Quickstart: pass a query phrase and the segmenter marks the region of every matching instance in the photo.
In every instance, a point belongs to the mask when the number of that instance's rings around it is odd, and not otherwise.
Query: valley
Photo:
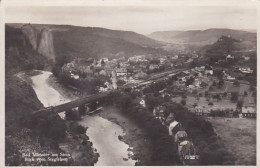
[[[241,155],[232,152],[230,145],[232,131],[236,133],[236,138],[248,136],[236,131],[237,120],[250,121],[256,121],[256,33],[229,29],[212,29],[193,31],[174,31],[156,32],[146,36],[134,32],[108,29],[95,27],[84,27],[65,25],[24,24],[6,23],[6,90],[6,165],[13,166],[39,165],[78,166],[110,166],[137,165],[148,166],[205,165],[255,165],[255,151],[246,159],[238,161]],[[46,152],[57,153],[64,152],[69,155],[66,162],[43,161],[39,162],[26,161],[22,154],[35,152],[42,153]],[[109,94],[101,99],[91,101],[66,110],[58,114],[54,112],[55,107],[72,101],[83,100],[102,93]],[[238,151],[248,153],[251,148],[255,146],[256,130],[252,128],[250,145]],[[230,134],[221,133],[225,126],[221,120],[231,120]],[[235,140],[237,145],[242,145],[242,141]],[[177,123],[171,131],[172,123]]]

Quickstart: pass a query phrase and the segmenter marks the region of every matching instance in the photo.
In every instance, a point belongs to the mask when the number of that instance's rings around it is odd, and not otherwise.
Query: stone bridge
[[[62,104],[55,106],[48,107],[34,112],[35,113],[47,111],[51,111],[57,113],[63,112],[77,107],[81,107],[85,108],[85,105],[90,103],[95,102],[103,98],[104,98],[109,95],[110,92],[101,92],[103,93],[99,93],[82,98],[75,100]]]

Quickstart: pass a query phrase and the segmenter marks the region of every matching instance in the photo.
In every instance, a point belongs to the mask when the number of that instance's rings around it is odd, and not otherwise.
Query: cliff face
[[[37,50],[37,45],[38,47],[37,42],[37,35],[38,35],[35,28],[30,25],[31,24],[25,24],[27,25],[23,25],[21,28],[22,32],[28,40],[30,43],[33,49],[33,50]]]
[[[46,29],[43,29],[41,32],[41,37],[39,42],[38,51],[41,54],[49,59],[53,61],[55,61],[55,56],[53,44],[53,37],[51,31]]]
[[[46,64],[51,63],[44,56],[40,54],[33,48],[35,44],[36,36],[33,32],[37,32],[35,30],[28,26],[27,25],[24,29],[9,27],[11,26],[6,26],[5,37],[5,62],[6,74],[13,74],[19,72],[19,71],[35,69],[43,69],[45,65]],[[29,36],[29,35],[31,31],[32,35]]]
[[[45,29],[46,28],[36,27],[35,26],[28,24],[21,26],[21,28],[22,32],[31,45],[33,50],[38,52],[40,54],[49,59],[53,61],[55,60],[55,54],[53,44],[53,38],[51,30]]]

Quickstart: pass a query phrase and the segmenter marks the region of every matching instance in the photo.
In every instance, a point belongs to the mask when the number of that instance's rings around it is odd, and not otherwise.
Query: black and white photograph
[[[77,0],[69,4],[49,1],[12,0],[4,2],[4,79],[3,83],[4,87],[4,148],[0,157],[4,157],[4,166],[253,166],[257,167],[257,21],[258,2],[247,0],[222,0],[218,1],[204,0],[193,1],[189,0],[162,1],[148,0],[133,1],[99,0],[95,2],[88,0],[84,2]]]

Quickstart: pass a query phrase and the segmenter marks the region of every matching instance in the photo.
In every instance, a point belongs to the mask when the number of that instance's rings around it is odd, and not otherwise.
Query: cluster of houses
[[[205,87],[208,82],[209,78],[208,77],[209,73],[211,76],[213,73],[212,67],[211,69],[210,69],[205,66],[200,66],[202,67],[197,67],[190,70],[183,71],[177,74],[178,80],[176,83],[176,86],[184,86],[190,89],[200,89]],[[186,82],[191,78],[195,79],[190,83],[191,84],[186,85]]]
[[[242,66],[243,67],[238,67],[239,71],[243,72],[241,73],[249,74],[253,73],[253,69],[252,71],[250,67]]]
[[[171,136],[172,137],[176,145],[177,143],[178,148],[178,152],[180,159],[184,165],[187,164],[194,164],[197,162],[195,161],[199,159],[199,156],[192,141],[190,139],[189,141],[188,135],[187,133],[179,122],[175,120],[175,118],[174,113],[169,113],[169,114],[166,118],[165,116],[167,108],[163,105],[162,105],[155,107],[153,110],[153,114],[155,118],[159,120],[162,124],[168,127],[170,137]]]

